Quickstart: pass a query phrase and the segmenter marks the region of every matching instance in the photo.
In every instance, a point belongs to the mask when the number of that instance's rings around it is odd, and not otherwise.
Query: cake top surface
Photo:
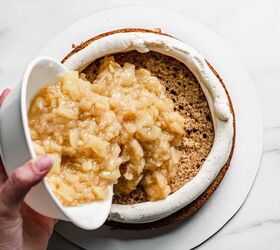
[[[134,31],[111,32],[100,36],[96,39],[93,39],[84,46],[79,49],[75,49],[74,52],[69,54],[64,61],[65,66],[69,69],[82,71],[89,65],[96,60],[105,56],[122,52],[137,51],[141,53],[145,53],[152,51],[169,56],[183,63],[194,75],[203,91],[208,103],[211,114],[215,132],[214,142],[210,151],[196,175],[189,181],[175,192],[163,200],[152,202],[146,202],[130,205],[113,204],[111,208],[110,219],[117,221],[128,223],[144,223],[154,221],[165,217],[175,212],[184,207],[200,196],[215,179],[229,158],[232,148],[234,132],[234,120],[229,101],[226,91],[218,78],[211,69],[203,56],[197,51],[186,43],[175,38],[157,33],[144,31]]]

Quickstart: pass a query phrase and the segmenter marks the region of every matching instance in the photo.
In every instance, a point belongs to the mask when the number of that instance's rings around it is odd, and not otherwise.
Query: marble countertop
[[[260,97],[264,121],[264,153],[259,172],[254,185],[245,203],[235,217],[214,236],[197,249],[280,249],[280,183],[279,179],[280,173],[280,105],[278,104],[280,93],[280,2],[276,0],[240,0],[232,1],[212,0],[206,1],[200,0],[194,1],[172,0],[174,1],[150,0],[135,1],[127,0],[114,1],[92,0],[50,0],[46,1],[40,0],[15,0],[11,1],[5,0],[0,0],[0,91],[4,84],[15,84],[20,78],[26,65],[52,37],[77,20],[101,9],[119,6],[134,5],[149,5],[158,6],[179,12],[193,18],[214,31],[224,39],[236,53],[248,71],[256,87]],[[49,249],[80,249],[66,242],[59,236],[55,234],[50,242]],[[183,2],[186,7],[181,8]]]

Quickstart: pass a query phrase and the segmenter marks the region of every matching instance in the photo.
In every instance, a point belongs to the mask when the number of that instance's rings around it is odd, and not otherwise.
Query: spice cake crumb
[[[157,77],[166,88],[168,96],[175,102],[176,110],[185,117],[185,132],[180,149],[183,153],[178,168],[177,174],[170,184],[172,194],[179,189],[193,178],[194,178],[211,150],[214,140],[214,128],[209,107],[203,92],[197,80],[190,70],[182,63],[177,60],[165,55],[156,52],[140,53],[136,51],[129,52],[114,54],[115,61],[123,66],[125,62],[134,64],[136,68],[144,68],[150,71],[153,75]],[[113,197],[113,203],[118,204],[133,204],[148,201],[143,189],[139,188],[128,194]],[[86,78],[91,82],[95,80],[100,62],[100,60],[97,60],[82,71],[86,74]]]

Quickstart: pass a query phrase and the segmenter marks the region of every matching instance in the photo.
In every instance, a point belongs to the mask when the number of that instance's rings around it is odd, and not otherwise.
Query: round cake
[[[61,61],[71,70],[77,70],[85,75],[86,79],[92,82],[96,79],[100,62],[105,56],[114,56],[114,60],[122,66],[126,63],[133,64],[136,68],[143,68],[151,72],[153,76],[157,77],[165,87],[167,96],[174,102],[176,111],[180,113],[185,119],[184,126],[184,134],[179,149],[182,153],[176,175],[170,182],[171,193],[165,200],[149,201],[143,188],[139,185],[133,192],[117,194],[113,199],[113,203],[107,224],[128,229],[137,229],[154,228],[183,220],[195,212],[208,200],[224,177],[229,166],[234,147],[235,135],[235,117],[230,97],[222,80],[212,66],[196,51],[185,43],[168,35],[155,31],[143,29],[123,29],[102,34],[91,39],[76,47]]]

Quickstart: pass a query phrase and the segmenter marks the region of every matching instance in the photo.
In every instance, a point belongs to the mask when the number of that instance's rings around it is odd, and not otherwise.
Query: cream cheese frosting
[[[70,70],[77,70],[81,71],[98,58],[117,53],[135,50],[142,53],[153,51],[172,57],[180,61],[186,65],[196,77],[206,97],[211,113],[215,131],[215,139],[211,150],[198,173],[193,179],[178,190],[163,200],[142,203],[131,205],[126,205],[112,204],[109,219],[124,223],[145,223],[155,221],[165,217],[175,212],[189,204],[201,195],[215,179],[229,158],[232,147],[232,142],[234,133],[233,120],[233,116],[231,112],[228,98],[225,90],[218,79],[209,67],[203,56],[194,49],[185,43],[175,38],[160,34],[144,32],[125,32],[111,34],[100,38],[94,41],[65,60],[64,65]]]

